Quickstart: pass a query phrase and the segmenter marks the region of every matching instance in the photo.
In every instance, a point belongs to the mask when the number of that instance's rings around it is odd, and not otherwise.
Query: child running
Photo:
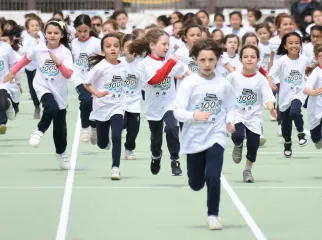
[[[179,139],[179,129],[177,125],[177,122],[173,115],[174,103],[176,92],[174,81],[174,76],[176,75],[183,76],[188,69],[185,69],[184,64],[179,61],[179,56],[174,56],[166,60],[165,57],[169,48],[169,36],[165,31],[157,29],[151,29],[146,35],[145,39],[135,40],[130,46],[129,53],[141,56],[142,52],[147,52],[149,54],[142,60],[143,68],[143,81],[145,84],[146,117],[148,121],[151,133],[151,149],[152,155],[150,168],[151,172],[155,175],[159,173],[161,166],[160,164],[162,155],[163,124],[165,121],[165,130],[168,149],[170,153],[172,176],[178,176],[182,175],[179,159],[180,144]]]
[[[260,137],[262,133],[262,129],[264,110],[263,104],[265,104],[269,110],[272,116],[276,117],[276,113],[274,107],[275,98],[266,78],[257,70],[259,61],[260,54],[258,48],[252,45],[244,45],[240,52],[241,62],[243,66],[243,71],[236,71],[228,75],[227,79],[233,87],[237,96],[237,107],[235,119],[235,133],[232,134],[232,140],[235,146],[232,155],[234,162],[238,164],[242,161],[243,142],[245,138],[245,132],[247,137],[247,152],[246,157],[247,159],[245,168],[243,172],[243,180],[247,183],[253,183],[254,181],[251,170],[253,165],[256,160],[257,153],[260,143]]]
[[[4,82],[12,82],[15,76],[21,69],[33,60],[37,67],[36,75],[33,84],[35,91],[43,106],[43,114],[39,123],[38,128],[31,136],[29,142],[31,146],[38,147],[44,134],[48,129],[52,121],[53,123],[53,137],[56,150],[56,156],[60,163],[60,168],[66,170],[70,169],[70,161],[66,152],[67,142],[66,110],[67,104],[67,92],[68,88],[67,81],[72,75],[72,67],[73,65],[71,52],[68,48],[68,36],[65,24],[61,21],[54,19],[48,21],[44,28],[45,36],[47,41],[47,45],[37,45],[15,65],[5,79]]]
[[[222,52],[221,47],[212,39],[197,41],[191,49],[191,54],[193,58],[198,66],[198,73],[194,73],[187,78],[180,86],[176,97],[174,114],[179,121],[184,123],[181,136],[181,154],[187,154],[187,170],[189,186],[195,191],[201,190],[206,182],[207,188],[208,226],[209,230],[218,230],[222,228],[219,218],[220,186],[220,180],[223,162],[224,152],[226,145],[226,127],[231,133],[235,131],[234,124],[234,108],[236,96],[232,87],[223,77],[215,74],[215,67]]]
[[[87,80],[88,76],[88,56],[95,54],[101,54],[100,40],[96,37],[92,37],[93,33],[91,29],[92,24],[89,15],[82,14],[75,18],[74,25],[77,32],[77,38],[73,39],[72,44],[72,52],[74,60],[74,72],[71,79],[78,94],[78,98],[80,102],[80,111],[81,123],[82,127],[80,135],[80,142],[89,142],[94,145],[98,144],[97,143],[97,138],[96,133],[95,122],[88,119],[92,110],[92,97],[90,93],[85,89],[84,84]]]
[[[124,64],[118,60],[121,50],[121,45],[118,33],[110,33],[105,35],[101,41],[101,50],[104,55],[95,55],[89,58],[89,66],[91,70],[88,74],[88,78],[85,82],[85,87],[93,96],[93,109],[90,115],[90,120],[95,121],[97,134],[97,144],[100,149],[110,150],[111,142],[109,138],[110,127],[111,129],[112,141],[113,145],[112,150],[112,159],[111,180],[120,180],[120,168],[119,170],[121,153],[121,137],[123,125],[123,120],[124,110],[122,105],[123,89],[123,82],[126,77],[126,69]]]
[[[313,72],[310,75],[308,79],[304,90],[305,94],[309,96],[307,111],[308,111],[308,122],[311,134],[311,138],[315,145],[316,149],[322,149],[322,139],[321,135],[322,125],[322,44],[316,44],[314,47],[314,51],[317,63],[313,68],[314,68]]]
[[[299,54],[302,46],[302,40],[299,34],[295,32],[290,32],[283,36],[281,44],[276,53],[281,56],[274,64],[268,75],[268,79],[273,90],[276,90],[276,86],[273,82],[273,79],[280,79],[279,102],[279,108],[281,113],[282,123],[282,134],[285,141],[284,146],[284,156],[288,158],[292,157],[292,143],[291,139],[292,131],[292,122],[294,122],[298,132],[299,146],[304,147],[308,141],[304,132],[304,125],[303,116],[301,113],[301,108],[305,101],[306,97],[304,93],[305,83],[305,70],[309,65],[310,63],[307,57]]]

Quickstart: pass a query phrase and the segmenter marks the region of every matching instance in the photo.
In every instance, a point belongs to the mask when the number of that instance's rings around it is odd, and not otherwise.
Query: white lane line
[[[221,181],[222,185],[225,189],[228,194],[235,205],[245,220],[253,233],[255,236],[257,240],[265,240],[267,239],[252,217],[243,204],[240,200],[235,192],[229,184],[223,175],[221,175]]]
[[[77,155],[79,143],[81,124],[80,116],[80,112],[78,111],[74,137],[72,148],[72,152],[70,158],[71,169],[68,172],[62,204],[61,211],[58,228],[56,236],[56,240],[65,240],[66,236],[67,227],[68,225],[69,213],[71,202],[72,193],[74,177],[75,172],[75,168],[77,160]]]

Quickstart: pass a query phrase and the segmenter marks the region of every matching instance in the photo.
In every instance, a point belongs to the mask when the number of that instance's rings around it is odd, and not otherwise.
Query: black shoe
[[[174,160],[171,162],[172,176],[180,176],[182,175],[182,171],[180,167],[180,162],[178,160]]]
[[[286,158],[290,158],[292,155],[292,151],[291,146],[292,148],[292,143],[284,143],[284,155]]]
[[[308,141],[306,137],[306,134],[304,133],[299,133],[298,135],[299,143],[300,147],[303,147],[307,145]]]
[[[161,166],[160,164],[162,156],[162,150],[161,153],[159,157],[153,157],[152,155],[151,159],[151,163],[150,168],[151,172],[153,175],[157,175],[159,173]]]

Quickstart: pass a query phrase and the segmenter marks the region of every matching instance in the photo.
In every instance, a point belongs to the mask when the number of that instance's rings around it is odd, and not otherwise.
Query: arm
[[[229,62],[225,64],[224,67],[225,69],[231,73],[235,71],[235,70]]]
[[[232,133],[235,132],[235,116],[236,98],[236,94],[231,84],[227,84],[225,91],[225,96],[226,96],[224,101],[225,101],[224,105],[227,113],[226,114],[226,126],[228,131]]]
[[[98,98],[104,97],[104,96],[108,95],[109,92],[107,91],[100,92],[95,89],[91,83],[85,83],[84,86],[90,93]]]
[[[319,96],[322,92],[322,88],[314,89],[309,88],[305,88],[304,91],[305,94],[309,96]]]
[[[65,65],[61,63],[59,66],[57,66],[59,70],[66,79],[70,79],[72,75],[73,71],[65,66]]]
[[[273,51],[271,51],[270,55],[270,59],[268,65],[268,71],[270,71],[270,70],[273,65],[274,57],[275,55]]]
[[[148,84],[153,85],[155,85],[161,83],[169,74],[174,66],[175,66],[176,62],[176,61],[171,58],[163,65],[163,67],[158,70],[157,71],[155,75],[148,81]]]
[[[261,66],[259,69],[259,71],[262,75],[266,77],[268,75],[268,71],[267,71]]]

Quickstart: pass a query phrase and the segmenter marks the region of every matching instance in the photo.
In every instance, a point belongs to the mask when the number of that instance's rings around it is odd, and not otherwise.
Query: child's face
[[[293,56],[297,55],[300,51],[301,47],[301,40],[296,36],[289,36],[286,41],[286,44],[284,46],[286,50],[287,50],[289,55],[293,55]]]
[[[239,29],[241,24],[242,20],[239,15],[235,14],[231,16],[230,21],[231,24],[233,29]]]
[[[223,38],[223,33],[219,31],[216,31],[213,35],[213,40],[217,42],[222,42]]]
[[[242,54],[241,61],[241,62],[243,66],[243,69],[247,71],[251,71],[256,70],[259,59],[258,60],[256,52],[255,50],[250,48],[246,48],[246,50],[245,48]]]
[[[63,34],[59,27],[51,24],[47,26],[45,34],[46,39],[48,44],[54,47],[54,46],[58,46],[60,42],[60,39],[63,38],[64,35]]]
[[[85,41],[90,35],[90,31],[91,31],[90,27],[84,24],[81,25],[76,28],[77,34],[78,39],[81,41]]]
[[[27,30],[29,34],[33,36],[37,36],[40,30],[40,26],[38,21],[36,20],[31,20],[28,25],[28,29]]]
[[[108,59],[109,61],[113,61],[117,60],[120,54],[120,43],[119,39],[118,39],[114,37],[109,37],[104,39],[103,48],[103,52],[107,60]]]
[[[322,66],[322,52],[319,52],[317,57],[316,58],[317,63],[318,61],[319,66]]]
[[[116,20],[117,24],[120,28],[125,29],[128,22],[128,18],[125,14],[121,14],[117,16]]]
[[[179,37],[178,33],[179,35],[179,33],[183,28],[183,24],[179,22],[180,23],[176,23],[173,27],[173,32],[175,37]]]
[[[197,17],[200,19],[203,26],[207,26],[208,28],[209,23],[209,19],[207,15],[205,13],[201,12],[199,13],[198,13]]]
[[[172,24],[179,20],[179,18],[177,14],[171,14],[170,19],[171,24]]]
[[[223,28],[224,22],[223,18],[221,16],[217,16],[215,20],[216,29],[217,28],[219,29]]]
[[[269,34],[268,30],[264,27],[259,29],[258,29],[257,33],[259,37],[260,40],[264,42],[269,40]]]
[[[92,20],[92,25],[94,29],[95,29],[97,33],[100,33],[102,28],[102,23],[100,19],[96,19]]]
[[[228,52],[236,52],[236,51],[238,47],[238,39],[235,37],[231,37],[233,38],[228,38],[226,42],[225,46]]]
[[[311,33],[310,38],[313,45],[317,44],[316,43],[321,41],[322,39],[322,32],[321,32],[317,30],[315,30],[311,31]]]
[[[115,31],[112,25],[110,24],[105,24],[103,27],[103,31],[104,35],[105,35],[109,33],[115,32]]]
[[[247,15],[249,24],[251,25],[249,26],[252,26],[256,25],[256,19],[254,13],[255,12],[249,11]]]
[[[279,28],[278,29],[280,33],[284,35],[294,30],[294,23],[292,19],[288,17],[284,17],[281,22],[281,24]]]
[[[195,42],[199,40],[201,37],[201,30],[199,28],[195,27],[194,28],[190,28],[187,33],[185,37],[184,36],[184,40],[187,42],[188,47],[190,47],[191,48]]]
[[[166,35],[162,35],[158,40],[156,44],[151,43],[150,45],[151,53],[156,56],[160,58],[164,58],[166,55],[168,51],[169,47],[169,37]]]
[[[252,45],[257,47],[258,46],[257,41],[258,41],[256,37],[252,36],[251,37],[247,37],[245,40],[245,44],[243,45]]]
[[[198,55],[198,56],[195,60],[195,61],[198,66],[200,75],[204,76],[206,77],[211,75],[214,74],[214,70],[216,66],[217,62],[217,58],[214,52],[210,50],[201,50]]]
[[[313,15],[313,19],[314,23],[318,25],[322,25],[322,12],[320,11],[315,11]]]

